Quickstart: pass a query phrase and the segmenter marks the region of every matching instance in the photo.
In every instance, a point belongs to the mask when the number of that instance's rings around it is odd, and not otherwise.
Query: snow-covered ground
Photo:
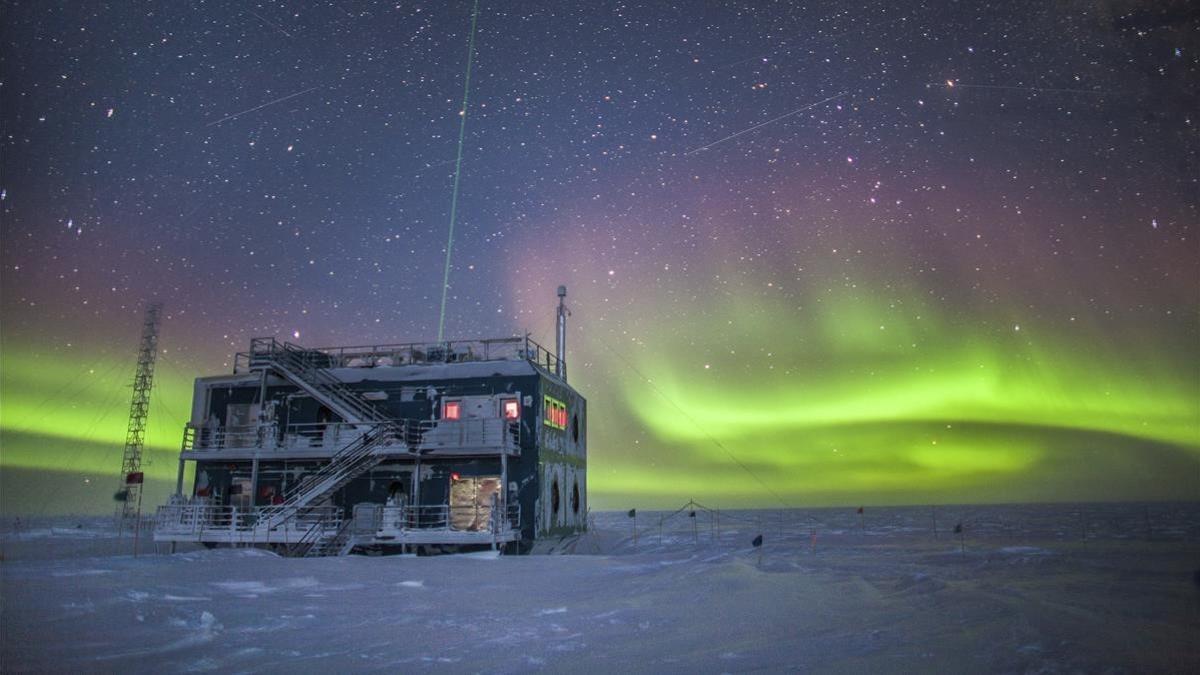
[[[658,526],[660,513],[639,513],[637,544],[626,513],[596,513],[588,535],[556,547],[566,555],[286,559],[256,550],[190,550],[172,555],[130,555],[130,539],[119,542],[102,519],[59,519],[19,523],[5,516],[0,537],[0,669],[6,672],[46,671],[499,672],[737,672],[747,671],[1068,672],[1200,672],[1200,589],[1192,578],[1200,564],[1200,505],[1152,505],[1040,506],[940,508],[936,540],[931,509],[867,509],[861,521],[853,509],[774,512],[679,513]],[[960,521],[965,526],[962,541],[950,531]],[[758,533],[765,538],[761,550],[749,545]]]

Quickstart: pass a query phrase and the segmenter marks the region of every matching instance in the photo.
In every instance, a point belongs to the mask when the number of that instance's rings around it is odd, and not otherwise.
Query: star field
[[[1186,2],[924,3],[506,3],[482,1],[479,12],[446,318],[450,339],[524,334],[552,345],[554,286],[567,283],[571,308],[570,375],[590,401],[592,498],[613,507],[715,493],[727,502],[773,504],[762,483],[792,504],[964,500],[1194,498],[1200,488],[1200,118],[1200,17]],[[183,3],[5,3],[0,103],[0,335],[3,341],[2,467],[47,469],[74,482],[116,473],[141,309],[153,297],[167,305],[153,442],[165,478],[190,404],[190,378],[227,371],[251,337],[274,335],[316,347],[435,339],[471,11],[471,2]]]

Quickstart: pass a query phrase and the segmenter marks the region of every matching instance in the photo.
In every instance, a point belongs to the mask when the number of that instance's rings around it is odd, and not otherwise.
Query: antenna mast
[[[154,302],[147,307],[144,318],[137,365],[132,387],[133,391],[121,470],[119,495],[123,493],[124,497],[117,511],[117,517],[122,528],[126,520],[134,518],[139,511],[140,495],[142,484],[141,467],[142,453],[157,351],[162,303]]]

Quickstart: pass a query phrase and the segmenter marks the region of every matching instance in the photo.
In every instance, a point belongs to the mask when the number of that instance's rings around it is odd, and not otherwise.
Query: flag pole
[[[141,519],[142,497],[142,490],[138,489],[138,502],[137,506],[135,527],[134,534],[134,557],[138,556],[139,543]]]
[[[637,523],[636,519],[637,515],[636,508],[628,511],[627,516],[632,520],[633,532],[633,545],[636,550],[638,539]]]

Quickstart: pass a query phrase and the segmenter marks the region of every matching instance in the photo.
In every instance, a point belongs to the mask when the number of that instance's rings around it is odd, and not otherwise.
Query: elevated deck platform
[[[243,546],[282,547],[288,548],[314,545],[338,539],[338,549],[345,553],[358,546],[471,545],[497,545],[519,541],[520,505],[509,505],[504,519],[487,507],[438,505],[402,506],[359,505],[352,520],[345,520],[339,507],[313,507],[280,524],[271,523],[272,507],[257,507],[249,510],[201,504],[160,506],[157,513],[154,537],[155,542],[180,542]]]
[[[288,425],[281,429],[268,425],[251,425],[240,427],[207,428],[189,423],[186,427],[180,457],[186,461],[272,459],[327,459],[377,425],[337,423]],[[377,447],[372,452],[383,457],[410,457],[418,454],[423,457],[521,456],[520,422],[515,420],[477,418],[458,420],[396,420],[392,423],[402,429],[403,439]]]

